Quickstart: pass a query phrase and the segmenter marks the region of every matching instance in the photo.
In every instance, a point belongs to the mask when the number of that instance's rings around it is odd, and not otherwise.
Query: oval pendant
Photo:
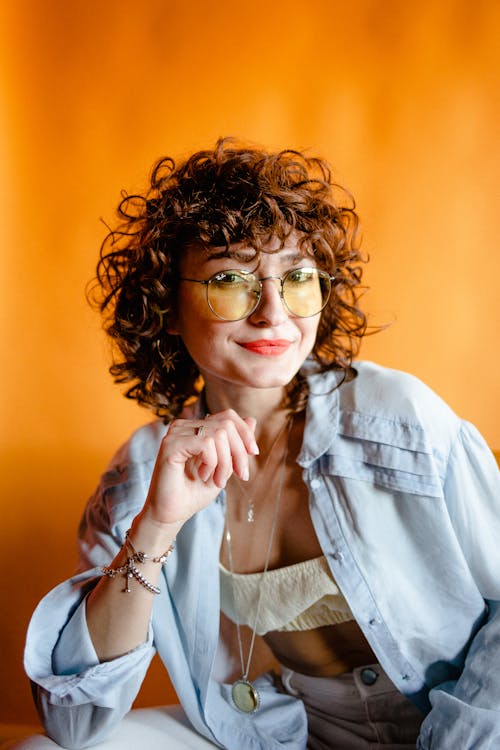
[[[235,682],[232,686],[232,699],[237,709],[242,712],[247,713],[253,713],[258,709],[260,702],[260,697],[258,692],[250,682],[242,679]]]

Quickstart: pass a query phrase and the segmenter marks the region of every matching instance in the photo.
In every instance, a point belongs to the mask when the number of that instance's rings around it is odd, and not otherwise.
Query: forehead
[[[254,267],[270,262],[289,266],[300,261],[305,257],[312,258],[312,254],[309,254],[307,247],[301,247],[299,237],[294,233],[288,237],[282,248],[279,240],[274,239],[263,245],[261,249],[257,249],[245,242],[234,243],[228,248],[224,247],[210,247],[192,246],[186,249],[181,262],[181,268],[192,267],[214,268],[223,267],[229,268],[235,264],[250,264]]]

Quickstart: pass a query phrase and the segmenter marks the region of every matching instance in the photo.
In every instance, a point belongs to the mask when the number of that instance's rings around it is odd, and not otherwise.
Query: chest
[[[226,528],[222,543],[220,557],[222,563],[226,568],[231,569],[227,539],[228,528],[231,536],[232,563],[235,573],[254,573],[263,570],[268,557],[268,569],[275,569],[320,556],[322,551],[315,533],[309,511],[309,491],[302,477],[302,469],[294,462],[289,462],[281,473],[277,472],[264,483],[256,483],[254,487],[243,487],[241,483],[229,482],[226,493]]]

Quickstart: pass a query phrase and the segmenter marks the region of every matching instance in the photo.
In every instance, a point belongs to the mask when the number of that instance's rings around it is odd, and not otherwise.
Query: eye
[[[290,272],[287,276],[287,281],[293,284],[299,285],[310,282],[317,277],[316,269],[308,268],[297,268]]]
[[[246,284],[246,279],[240,274],[234,271],[225,271],[217,274],[211,279],[212,283],[222,286],[238,286],[242,284]]]

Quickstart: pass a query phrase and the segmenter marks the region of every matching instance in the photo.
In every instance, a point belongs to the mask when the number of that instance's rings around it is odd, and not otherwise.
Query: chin
[[[258,383],[262,387],[273,387],[286,386],[295,377],[302,366],[303,360],[299,362],[275,362],[269,363],[263,362],[252,368],[248,368],[245,372],[246,379],[252,379],[257,386]]]
[[[272,374],[274,375],[269,374],[261,376],[262,377],[257,376],[249,382],[248,375],[245,379],[248,385],[252,387],[261,389],[272,388],[284,388],[291,382],[299,370],[295,370],[290,373]]]

